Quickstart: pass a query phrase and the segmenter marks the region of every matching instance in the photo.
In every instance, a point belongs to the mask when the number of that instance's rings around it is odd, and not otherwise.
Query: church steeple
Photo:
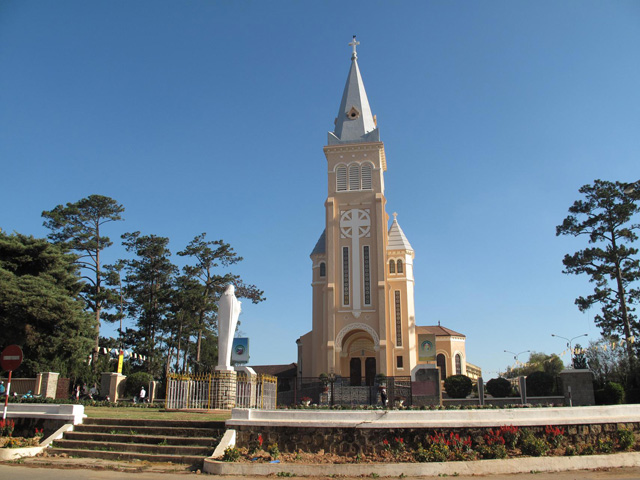
[[[352,43],[348,44],[354,48],[351,59],[351,67],[349,72],[335,124],[334,132],[328,132],[328,144],[333,145],[349,143],[380,142],[379,131],[371,111],[357,61],[357,54],[356,47],[359,43],[354,35]]]

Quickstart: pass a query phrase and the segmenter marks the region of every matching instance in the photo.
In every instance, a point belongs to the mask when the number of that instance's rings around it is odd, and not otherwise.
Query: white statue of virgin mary
[[[231,366],[231,349],[239,315],[241,311],[241,302],[236,299],[234,285],[228,284],[218,303],[218,365],[215,370],[234,370]]]

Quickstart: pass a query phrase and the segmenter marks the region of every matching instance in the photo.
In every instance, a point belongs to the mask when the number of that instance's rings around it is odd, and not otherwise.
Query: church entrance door
[[[373,386],[375,381],[376,369],[376,360],[373,356],[365,359],[365,380],[367,386]]]
[[[350,386],[361,386],[361,358],[351,358],[350,363]]]

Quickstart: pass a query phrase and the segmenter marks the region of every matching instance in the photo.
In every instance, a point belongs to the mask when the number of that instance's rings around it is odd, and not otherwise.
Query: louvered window
[[[337,185],[336,187],[337,191],[346,191],[347,189],[347,167],[345,166],[341,166],[337,168],[337,174],[336,176],[337,180]]]
[[[362,190],[372,190],[372,166],[369,164],[364,164],[361,171],[362,185]]]
[[[349,190],[353,191],[360,190],[360,168],[358,164],[351,164],[349,167]]]
[[[371,305],[371,286],[370,263],[370,246],[363,246],[363,259],[364,293],[364,305]]]
[[[391,274],[395,274],[395,262],[394,260],[390,260],[389,263],[389,273]]]
[[[343,305],[347,306],[350,303],[350,299],[349,295],[350,291],[349,284],[349,251],[348,247],[343,247]]]
[[[398,274],[402,274],[404,273],[403,268],[403,261],[399,259],[398,261],[397,259],[397,272]]]
[[[402,344],[401,318],[401,310],[400,291],[395,291],[395,303],[396,337],[396,346],[400,347]]]

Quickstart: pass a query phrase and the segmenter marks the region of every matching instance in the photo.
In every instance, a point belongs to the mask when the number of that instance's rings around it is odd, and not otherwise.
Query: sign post
[[[6,417],[12,377],[12,372],[18,368],[22,362],[23,358],[23,353],[20,347],[16,345],[9,345],[4,349],[0,355],[0,365],[3,370],[9,371],[8,384],[5,391],[5,400],[2,419],[6,421]]]

